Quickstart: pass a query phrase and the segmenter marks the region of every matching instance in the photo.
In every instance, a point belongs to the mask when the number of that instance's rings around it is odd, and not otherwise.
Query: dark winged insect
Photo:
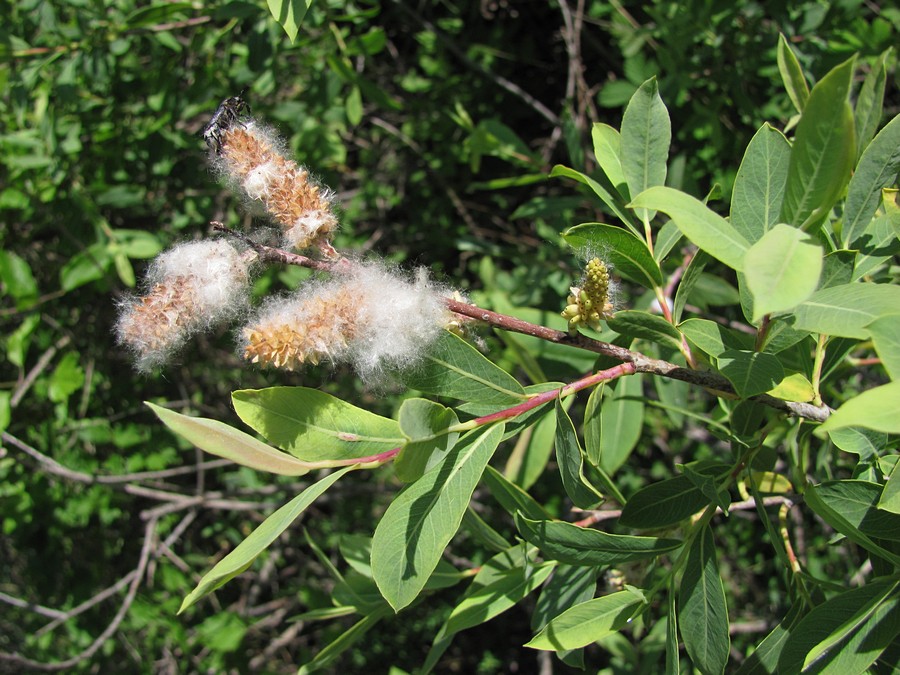
[[[242,98],[243,90],[240,95],[227,98],[221,102],[203,131],[203,137],[210,149],[214,150],[216,154],[220,154],[222,147],[222,137],[229,128],[240,120],[243,115],[250,113],[250,105]]]

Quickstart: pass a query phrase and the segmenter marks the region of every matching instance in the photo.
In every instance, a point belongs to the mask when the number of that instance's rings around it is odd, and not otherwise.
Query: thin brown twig
[[[39,375],[44,371],[60,349],[64,348],[72,340],[67,335],[60,338],[55,344],[51,346],[44,352],[13,393],[9,404],[11,408],[17,407],[21,400],[30,388]]]
[[[10,663],[26,668],[42,671],[60,671],[67,670],[80,663],[89,659],[102,647],[104,643],[118,631],[120,625],[134,601],[152,552],[152,543],[155,536],[157,520],[147,521],[144,532],[144,540],[137,567],[130,573],[131,579],[126,595],[110,623],[92,643],[80,653],[63,661],[48,663],[34,660],[16,653],[0,652],[0,662]]]

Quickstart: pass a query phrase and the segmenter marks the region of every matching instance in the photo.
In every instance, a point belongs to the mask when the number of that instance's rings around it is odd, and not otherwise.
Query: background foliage
[[[348,627],[346,622],[287,623],[304,610],[331,607],[326,561],[336,559],[339,533],[370,534],[391,490],[379,472],[332,488],[304,517],[303,525],[325,553],[314,557],[297,528],[270,548],[257,572],[221,589],[213,604],[174,617],[184,594],[208,562],[232,549],[266,514],[308,485],[208,461],[160,427],[140,401],[163,401],[232,423],[231,390],[304,382],[390,417],[400,398],[367,391],[344,369],[323,367],[288,376],[241,367],[227,331],[194,344],[177,365],[154,377],[138,377],[112,339],[116,297],[130,291],[147,260],[174,241],[201,237],[212,218],[236,224],[244,212],[210,173],[199,132],[219,101],[244,89],[253,107],[287,137],[291,153],[337,190],[344,211],[338,245],[430,267],[489,306],[558,312],[578,265],[557,235],[573,223],[607,220],[589,194],[547,176],[555,163],[591,172],[591,122],[620,123],[623,107],[640,84],[655,74],[674,132],[668,183],[697,195],[712,191],[727,202],[743,149],[763,120],[788,122],[794,111],[776,72],[777,33],[787,36],[805,72],[820,77],[855,52],[867,64],[897,42],[900,13],[855,2],[760,4],[750,2],[554,3],[313,3],[293,44],[261,3],[103,3],[34,2],[6,5],[0,35],[3,251],[0,257],[3,350],[0,420],[6,428],[0,460],[0,593],[0,650],[74,670],[122,668],[149,671],[256,669],[290,673]],[[538,654],[519,647],[533,636],[524,614],[508,613],[491,625],[459,634],[442,662],[448,670],[491,672],[534,668]],[[439,627],[436,615],[413,608],[403,621],[387,622],[343,662],[348,670],[418,667]],[[683,434],[649,412],[641,444],[617,478],[623,492],[668,475],[672,462],[702,458],[712,442],[686,424]],[[741,606],[769,605],[776,617],[785,613],[775,574],[754,544],[752,519],[730,528],[720,565]],[[810,540],[812,572],[840,583],[845,574],[840,555],[820,532]],[[655,668],[650,637],[641,663],[622,645],[591,653],[594,667]],[[709,274],[697,299],[705,308],[735,305],[734,286]],[[590,366],[592,358],[550,356],[540,363],[547,378],[570,377]],[[113,636],[98,642],[124,598],[144,547],[153,551]],[[746,616],[732,643],[741,654],[770,627],[760,617]],[[256,283],[258,295],[297,285],[302,271],[272,271]],[[532,494],[564,513],[553,476],[537,481]],[[854,469],[829,455],[809,459],[818,470],[842,476]],[[516,343],[489,339],[497,363],[514,364]],[[77,610],[118,579],[124,582],[110,598]],[[887,117],[897,114],[897,88],[888,86]],[[625,285],[622,305],[642,303]],[[430,610],[452,600],[437,593]],[[91,658],[64,665],[87,648]]]

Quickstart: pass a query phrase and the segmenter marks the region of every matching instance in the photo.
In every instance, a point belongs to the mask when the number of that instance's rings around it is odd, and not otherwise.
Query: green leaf
[[[877,483],[861,480],[839,480],[825,482],[815,487],[817,496],[832,509],[839,514],[846,523],[868,536],[893,541],[900,541],[900,516],[877,507],[883,496],[883,486]]]
[[[787,93],[798,112],[803,112],[809,97],[809,89],[798,60],[783,34],[779,34],[776,57],[779,71]]]
[[[647,486],[634,493],[625,505],[619,520],[620,525],[634,529],[655,529],[669,527],[698,512],[711,502],[692,482],[687,476],[680,475]],[[717,476],[728,470],[728,466],[723,464],[712,464],[697,468],[700,472],[707,475]]]
[[[887,314],[866,326],[872,337],[874,347],[885,369],[893,380],[900,380],[900,314]]]
[[[357,467],[349,466],[335,472],[307,488],[296,497],[269,516],[240,544],[211,569],[184,600],[178,612],[180,614],[203,597],[214,591],[248,568],[259,554],[263,551],[282,534],[301,513],[342,476]]]
[[[877,268],[883,265],[900,252],[900,208],[891,202],[892,196],[886,189],[883,198],[883,206],[886,212],[872,219],[857,242],[859,249],[856,258],[851,280],[859,280],[869,275]]]
[[[638,235],[638,231],[634,225],[633,217],[624,207],[622,199],[618,196],[618,192],[604,175],[601,180],[596,180],[578,171],[561,165],[557,165],[551,170],[550,177],[563,177],[575,180],[591,188],[606,206],[634,233]]]
[[[366,616],[345,630],[340,632],[335,639],[317,653],[312,660],[302,665],[297,671],[297,675],[308,675],[333,663],[338,657],[355,644],[370,630],[374,627],[384,618],[390,615],[390,609],[386,606]]]
[[[678,621],[676,607],[676,581],[674,573],[669,579],[667,598],[668,610],[666,616],[665,672],[665,675],[679,675],[680,671],[680,662],[678,632]]]
[[[848,181],[856,157],[855,126],[849,95],[855,60],[851,58],[828,73],[812,90],[797,127],[792,148],[784,199],[779,221],[805,229],[819,222],[826,216],[841,194]]]
[[[776,386],[768,391],[769,395],[788,401],[797,402],[807,402],[812,401],[815,396],[815,391],[810,381],[802,373],[790,373],[785,376]]]
[[[546,469],[547,463],[553,451],[556,427],[556,419],[555,414],[545,414],[534,426],[522,432],[505,466],[504,474],[517,485],[526,490],[530,488],[540,477]]]
[[[681,334],[677,328],[660,316],[637,310],[624,310],[615,313],[613,317],[607,320],[609,327],[618,333],[629,337],[643,339],[664,345],[677,351],[681,348]]]
[[[697,487],[710,503],[714,504],[724,512],[727,516],[728,512],[728,508],[731,502],[728,492],[718,490],[718,482],[716,478],[707,474],[701,473],[689,465],[680,467],[685,475],[695,487]]]
[[[267,0],[268,7],[274,19],[282,26],[292,43],[294,42],[298,34],[300,25],[305,15],[312,3],[312,0]]]
[[[854,427],[850,426],[826,432],[835,445],[843,451],[860,455],[860,460],[864,461],[880,454],[886,447],[888,438],[887,434],[862,427]]]
[[[470,402],[503,405],[514,405],[527,399],[522,386],[509,374],[488,360],[473,347],[457,336],[445,331],[426,355],[423,363],[401,374],[400,378],[407,387],[430,394],[455,398]]]
[[[628,622],[645,604],[645,600],[634,591],[624,590],[573,606],[552,620],[529,642],[525,646],[535,649],[557,651],[583,647],[622,629]]]
[[[638,536],[616,535],[559,521],[539,520],[531,520],[518,513],[515,518],[517,528],[524,539],[540,549],[546,557],[572,565],[599,566],[657,557],[663,553],[674,550],[683,545],[680,540]]]
[[[6,430],[11,420],[11,401],[12,393],[9,391],[4,391],[0,390],[0,431]]]
[[[554,569],[552,564],[535,565],[523,560],[514,565],[505,567],[487,578],[482,574],[491,569],[491,560],[484,565],[461,602],[454,607],[447,620],[444,630],[447,634],[453,634],[489,620],[511,608],[540,586]],[[515,546],[513,550],[520,551],[522,546]],[[509,556],[505,552],[497,555]]]
[[[681,279],[678,285],[673,306],[673,318],[676,323],[680,321],[682,316],[683,310],[692,292],[710,259],[708,255],[702,251],[698,250],[690,262]]]
[[[97,243],[76,254],[63,265],[59,274],[61,288],[67,292],[103,277],[106,271],[113,262],[113,258],[107,245],[103,243]]]
[[[804,672],[863,673],[892,642],[900,632],[900,598],[897,593],[900,583],[895,579],[875,579],[862,587],[845,592],[812,609],[794,628],[778,662],[777,672]]]
[[[900,462],[896,462],[885,484],[877,506],[879,510],[886,511],[893,514],[900,514]]]
[[[622,118],[620,145],[621,149],[620,155],[623,161],[622,168],[631,196],[637,195],[652,187],[664,185],[666,179],[668,156],[671,139],[671,125],[667,109],[659,95],[657,82],[655,77],[643,83],[633,95],[626,108]],[[649,222],[653,217],[651,213],[638,211],[637,215],[642,220]]]
[[[602,500],[602,495],[585,480],[583,469],[583,456],[572,421],[557,398],[556,405],[556,455],[563,486],[568,496],[577,507],[587,509],[597,506]]]
[[[573,227],[563,233],[563,238],[575,249],[602,251],[604,260],[613,264],[616,273],[625,278],[649,288],[662,285],[663,281],[659,266],[644,241],[630,232],[619,227],[597,223],[587,223]]]
[[[489,465],[483,476],[484,483],[493,496],[505,511],[513,516],[520,511],[530,518],[538,520],[547,518],[548,514],[538,502],[519,486],[511,482],[498,471]]]
[[[591,133],[595,157],[599,166],[621,197],[627,200],[628,196],[628,188],[621,162],[621,137],[619,131],[605,123],[593,123]]]
[[[663,225],[656,233],[654,249],[654,260],[659,261],[664,260],[675,246],[683,237],[682,233],[674,222],[670,220]]]
[[[500,552],[509,548],[510,544],[503,536],[492,527],[480,516],[475,511],[470,505],[467,509],[463,519],[462,527],[481,545],[487,549]]]
[[[819,290],[795,309],[793,327],[798,330],[859,339],[868,339],[871,335],[866,327],[881,316],[895,314],[900,306],[900,287],[894,285],[865,283],[851,283]]]
[[[756,242],[777,223],[783,200],[790,158],[790,145],[782,133],[766,123],[756,133],[749,143],[745,152],[734,183],[730,215],[732,227],[750,242]]]
[[[734,386],[736,391],[741,398],[748,398],[769,391],[784,379],[784,371],[779,358],[775,355],[747,350],[727,350],[719,355],[717,361],[720,371]]]
[[[69,396],[83,387],[85,380],[85,373],[79,362],[79,355],[74,352],[68,352],[62,358],[51,375],[47,393],[50,400],[55,403],[65,402]]]
[[[887,76],[886,64],[891,48],[881,54],[866,76],[857,98],[855,109],[855,117],[858,152],[862,153],[867,148],[881,121],[883,112],[883,105]]]
[[[22,258],[13,252],[0,249],[0,281],[3,287],[3,292],[14,298],[18,309],[24,309],[30,306],[38,299],[38,287],[28,263]]]
[[[859,528],[866,512],[865,508],[868,490],[865,486],[859,486],[866,481],[838,481],[846,484],[836,488],[832,483],[807,488],[804,494],[805,501],[813,511],[835,530],[868,551],[884,558],[895,566],[900,567],[900,556],[874,540]],[[862,511],[857,508],[861,503],[863,507]]]
[[[888,433],[900,433],[900,416],[897,411],[900,407],[900,381],[892,382],[867,390],[845,402],[821,425],[815,430],[815,434],[823,438],[826,432],[850,426],[858,426]]]
[[[598,400],[599,410],[593,408],[590,415],[586,411],[584,420],[586,441],[589,461],[611,475],[624,464],[639,441],[644,421],[643,388],[643,379],[640,374],[621,378],[604,389],[602,402]],[[598,388],[592,396],[601,394]]]
[[[747,250],[744,261],[744,274],[749,289],[753,296],[753,323],[757,323],[765,315],[789,310],[808,298],[816,290],[823,267],[823,251],[808,234],[784,224],[777,224]]]
[[[246,424],[294,456],[307,461],[364,459],[403,446],[406,441],[395,421],[378,416],[318,390],[301,387],[272,387],[259,390],[241,390],[233,392],[232,399],[235,411]]]
[[[856,249],[863,245],[862,237],[882,200],[882,190],[896,184],[900,167],[900,115],[897,115],[878,133],[863,153],[849,184],[843,210],[842,240],[846,248]]]
[[[401,431],[408,441],[395,460],[394,467],[398,478],[404,482],[414,481],[443,459],[456,442],[459,436],[458,432],[446,433],[448,428],[458,423],[458,419],[454,411],[434,402],[419,397],[403,400],[398,416],[398,420]]]
[[[462,598],[435,637],[424,663],[418,672],[425,675],[433,670],[442,655],[450,645],[454,634],[469,627],[480,624],[507,610],[537,587],[553,569],[553,565],[534,566],[533,551],[526,552],[525,547],[518,545],[511,548],[509,546],[483,564]]]
[[[404,489],[390,505],[375,530],[372,551],[372,568],[375,581],[382,594],[396,611],[408,606],[419,594],[460,525],[472,494],[503,434],[503,424],[473,430],[462,437],[443,462]]]
[[[679,623],[686,650],[696,667],[705,675],[722,674],[728,661],[730,646],[729,625],[725,595],[716,560],[715,542],[708,524],[703,526],[691,545],[681,582],[679,596]]]
[[[789,640],[792,631],[801,617],[801,603],[795,603],[790,609],[785,617],[763,640],[735,673],[735,675],[770,675],[776,672],[778,660]]]
[[[531,626],[533,631],[539,631],[551,620],[569,608],[592,599],[596,591],[597,569],[590,567],[559,565],[541,591],[531,615]],[[558,657],[570,666],[583,669],[584,665],[583,650],[564,650],[557,653]]]
[[[181,436],[205,452],[225,458],[253,469],[281,475],[300,476],[314,469],[334,466],[334,462],[306,462],[273,448],[251,436],[217,420],[186,416],[148,402],[144,402],[169,429]]]
[[[669,216],[688,239],[712,256],[737,271],[742,271],[744,255],[751,245],[735,228],[700,201],[690,195],[668,187],[658,186],[649,189],[635,197],[629,206],[633,208],[644,207],[661,211]]]

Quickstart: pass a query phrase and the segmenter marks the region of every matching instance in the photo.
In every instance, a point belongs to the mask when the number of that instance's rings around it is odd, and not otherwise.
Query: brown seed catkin
[[[255,123],[250,122],[245,125],[234,125],[223,134],[220,161],[225,171],[241,188],[251,200],[261,202],[266,211],[282,229],[285,247],[301,249],[317,246],[327,252],[330,248],[330,239],[337,226],[337,220],[331,209],[331,193],[312,180],[307,170],[281,155],[269,135]]]

